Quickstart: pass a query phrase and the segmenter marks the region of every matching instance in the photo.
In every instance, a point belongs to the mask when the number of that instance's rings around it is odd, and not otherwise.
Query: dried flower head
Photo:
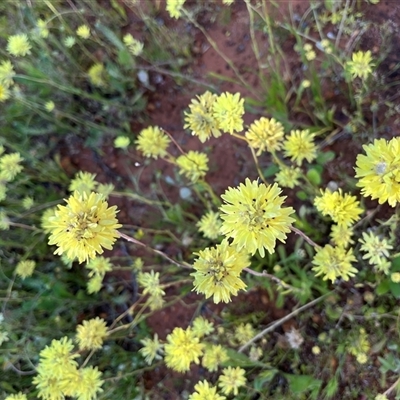
[[[96,257],[96,254],[103,254],[103,248],[111,250],[115,241],[119,236],[117,229],[121,227],[116,218],[116,206],[109,207],[103,196],[92,192],[90,195],[83,193],[75,192],[70,198],[66,200],[67,204],[66,206],[59,205],[54,217],[50,220],[54,225],[52,228],[52,233],[49,239],[49,244],[58,246],[54,254],[62,255],[64,251],[70,260],[78,259],[80,263]]]
[[[274,152],[280,150],[282,145],[282,141],[284,136],[284,129],[282,124],[273,118],[269,119],[263,117],[251,124],[248,130],[245,135],[250,146],[255,149],[258,149],[257,154],[258,155],[265,151]]]
[[[240,184],[239,188],[230,188],[221,196],[225,203],[220,207],[222,223],[221,232],[229,238],[233,238],[233,244],[239,251],[243,249],[253,255],[258,250],[262,258],[265,257],[265,249],[271,254],[275,251],[276,239],[284,243],[286,238],[286,233],[290,232],[290,226],[295,220],[289,216],[294,213],[293,207],[281,207],[286,197],[280,196],[281,190],[277,184],[267,186],[256,181],[251,182],[250,179],[246,178],[245,184]]]
[[[250,265],[249,257],[246,252],[237,250],[229,245],[228,241],[224,240],[222,243],[212,248],[207,248],[195,254],[199,257],[194,261],[193,268],[197,271],[191,274],[194,278],[194,290],[198,293],[204,293],[206,298],[213,296],[214,303],[218,303],[222,301],[226,303],[231,300],[231,295],[237,295],[238,291],[247,287],[240,278],[241,271]]]
[[[137,145],[137,149],[143,153],[145,157],[150,157],[154,158],[163,157],[167,155],[167,151],[166,150],[170,143],[171,142],[168,136],[158,127],[154,126],[155,127],[149,127],[141,131],[135,144]]]

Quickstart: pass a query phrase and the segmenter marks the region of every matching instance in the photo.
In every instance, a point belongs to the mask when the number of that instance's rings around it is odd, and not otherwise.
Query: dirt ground
[[[65,142],[62,152],[62,163],[68,174],[72,175],[79,170],[96,173],[99,181],[114,184],[117,189],[129,188],[151,194],[150,184],[157,169],[163,169],[163,176],[173,176],[171,167],[162,161],[150,164],[132,147],[128,154],[113,148],[111,139],[104,143],[100,153],[84,147],[78,138],[73,143]],[[163,75],[161,79],[150,73],[150,81],[157,90],[148,93],[147,118],[148,124],[141,126],[132,118],[132,129],[135,135],[145,126],[157,125],[168,131],[180,145],[189,150],[201,149],[201,142],[183,131],[183,114],[195,93],[201,94],[205,89],[192,84],[179,86],[171,76]],[[222,26],[217,22],[208,22],[211,18],[207,13],[199,18],[208,33],[224,52],[245,75],[255,88],[258,84],[257,76],[253,73],[256,63],[250,44],[248,29],[248,16],[244,2],[237,1],[231,7],[231,17],[229,23]],[[207,144],[210,148],[211,167],[206,179],[219,195],[230,186],[237,186],[245,177],[256,178],[257,172],[251,159],[251,154],[245,143],[228,135],[224,135],[217,140],[212,138]],[[203,81],[211,81],[207,76],[211,71],[234,79],[234,75],[228,64],[210,47],[202,33],[192,26],[188,27],[181,22],[169,19],[163,11],[158,17],[166,24],[176,29],[189,30],[193,40],[192,52],[194,61],[184,68],[197,79]],[[152,389],[151,399],[180,399],[186,393],[190,393],[198,380],[211,376],[199,367],[195,367],[187,374],[178,374],[160,366],[142,377],[146,389]],[[152,315],[148,320],[149,327],[163,340],[175,326],[187,327],[194,315],[200,296],[190,293],[183,300]],[[373,7],[365,7],[365,18],[377,24],[388,22],[393,26],[394,32],[392,40],[395,45],[387,60],[379,70],[389,74],[394,65],[400,62],[400,4],[396,1],[381,0],[380,4]],[[258,311],[266,314],[261,323],[265,326],[287,314],[293,304],[290,299],[283,309],[276,308],[264,290],[257,289],[234,298],[228,308],[233,312],[245,313],[249,311]],[[327,182],[340,178],[344,174],[354,175],[353,169],[356,155],[361,147],[344,134],[340,139],[326,148],[336,151],[337,157],[329,166],[323,178]],[[113,198],[112,202],[122,210],[119,216],[122,224],[147,227],[154,210],[140,203],[120,198]],[[357,375],[350,359],[345,369],[348,376],[343,378],[341,385],[351,381],[358,382],[360,388],[367,384],[380,390],[379,374],[375,372]],[[309,6],[308,0],[279,1],[281,16],[287,15],[289,5],[298,16],[303,14]],[[372,49],[374,54],[379,53],[381,41],[377,29],[373,28],[364,35],[361,48]],[[206,302],[202,314],[218,324],[222,307]],[[179,201],[179,194],[176,188],[162,180],[164,194],[172,204]],[[241,92],[243,96],[250,95],[243,88],[229,82],[218,83],[215,79],[211,82],[217,84],[221,91]],[[288,40],[283,49],[292,68],[296,68],[293,49],[294,41]],[[275,335],[281,335],[295,325],[296,321],[291,321],[278,329]],[[388,135],[395,135],[399,123],[393,118],[393,124],[387,127]],[[267,35],[259,38],[261,52],[267,50]],[[306,345],[300,355],[310,362],[310,346]],[[245,121],[248,125],[259,116],[247,112]],[[145,256],[142,250],[130,249],[132,256]],[[323,325],[320,315],[311,313],[310,318]],[[269,162],[268,155],[260,158],[261,165],[266,166]],[[174,256],[174,249],[163,248],[167,254]],[[313,327],[303,327],[304,332],[313,333]],[[336,399],[344,399],[341,388]],[[393,81],[397,79],[397,73],[390,77]],[[132,175],[136,180],[136,186],[132,184]],[[366,399],[361,393],[356,399]],[[332,103],[338,100],[332,95]],[[133,277],[123,276],[128,281]],[[137,25],[131,29],[138,31]],[[397,96],[393,93],[394,102]]]

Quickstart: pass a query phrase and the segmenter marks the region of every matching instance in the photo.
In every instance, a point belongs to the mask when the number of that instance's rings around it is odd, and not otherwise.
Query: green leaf
[[[308,196],[306,192],[302,191],[298,191],[297,193],[296,191],[296,196],[302,201],[304,201],[308,199]]]
[[[116,48],[120,50],[125,48],[124,44],[123,43],[114,32],[110,30],[110,29],[99,22],[98,21],[95,25],[96,29],[98,29]]]
[[[329,398],[333,397],[337,392],[338,388],[338,381],[335,376],[334,378],[330,379],[327,385],[325,390],[326,392],[326,396]]]
[[[397,258],[392,259],[392,266],[391,270],[392,272],[396,272],[400,271],[400,257],[395,257]]]
[[[321,165],[323,165],[335,159],[336,154],[332,151],[329,151],[325,152],[320,152],[317,157],[316,160],[317,163]]]
[[[277,165],[273,164],[263,170],[263,175],[266,179],[267,178],[274,176],[279,170],[279,167]]]
[[[376,294],[379,295],[383,295],[387,293],[390,289],[389,282],[389,280],[384,280],[377,286],[376,290]]]
[[[298,375],[284,374],[285,378],[288,380],[291,391],[295,394],[299,394],[316,389],[319,389],[322,383],[322,381],[311,376],[307,375]]]
[[[267,384],[272,381],[272,380],[278,372],[278,370],[274,369],[268,369],[261,372],[254,381],[254,389],[258,391],[262,391],[264,388],[265,384]]]
[[[391,292],[396,298],[400,298],[400,283],[396,283],[390,280],[389,283],[389,287]]]
[[[322,181],[321,174],[314,168],[313,168],[309,170],[306,175],[308,179],[314,186],[318,186],[320,185]]]

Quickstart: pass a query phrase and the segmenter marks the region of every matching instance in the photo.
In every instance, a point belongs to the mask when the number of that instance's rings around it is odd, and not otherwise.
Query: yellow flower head
[[[65,397],[63,391],[61,387],[61,383],[59,379],[51,374],[41,373],[40,372],[42,370],[39,365],[38,371],[39,370],[39,374],[35,376],[32,383],[37,386],[38,392],[38,397],[44,400],[63,400]],[[70,367],[65,368],[70,370]],[[78,370],[75,368],[76,372]]]
[[[28,54],[30,54],[31,46],[29,42],[28,37],[26,34],[18,34],[16,35],[10,36],[8,39],[7,50],[9,54],[16,56],[24,56]]]
[[[234,333],[234,338],[240,346],[246,343],[255,336],[256,333],[254,329],[250,323],[246,323],[246,324],[242,323],[237,326]]]
[[[299,180],[302,174],[300,168],[296,167],[291,167],[281,166],[281,167],[280,171],[276,174],[275,179],[275,180],[280,186],[285,187],[292,189],[300,183]]]
[[[216,371],[221,364],[229,359],[229,357],[226,349],[225,349],[220,345],[212,345],[207,346],[204,352],[204,355],[202,359],[202,366],[211,372]]]
[[[91,33],[90,28],[86,25],[80,25],[76,31],[76,33],[80,38],[84,39],[88,39],[90,37]]]
[[[390,277],[392,282],[396,283],[400,283],[400,272],[395,272],[393,273],[392,273]]]
[[[10,98],[10,92],[8,88],[0,84],[0,102],[3,102]]]
[[[213,240],[217,239],[220,234],[220,229],[222,225],[222,222],[218,213],[210,211],[204,215],[196,225],[206,238]]]
[[[214,327],[212,322],[209,321],[201,316],[197,316],[193,322],[193,324],[192,328],[194,335],[195,335],[200,338],[204,337],[202,336],[208,335],[214,331]]]
[[[359,206],[360,204],[356,197],[348,194],[343,194],[341,190],[331,192],[328,188],[325,192],[321,190],[321,196],[314,198],[314,204],[319,212],[321,212],[323,216],[329,215],[336,224],[340,225],[349,226],[356,222],[360,219],[360,215],[363,211]]]
[[[385,139],[376,139],[373,144],[365,145],[363,147],[367,155],[359,154],[356,161],[355,176],[359,179],[357,186],[361,187],[361,192],[364,197],[371,196],[372,199],[378,199],[379,205],[387,201],[389,205],[393,207],[400,202],[400,137],[396,137],[388,141]]]
[[[369,260],[369,264],[378,266],[390,256],[389,250],[393,250],[393,246],[389,244],[387,239],[374,234],[373,232],[368,232],[370,233],[363,232],[363,238],[358,240],[361,245],[360,250],[366,253],[362,258]]]
[[[189,396],[188,400],[224,400],[227,398],[224,396],[222,396],[217,393],[217,388],[212,386],[210,386],[209,382],[205,380],[201,381],[199,381],[194,387],[195,393],[193,393]]]
[[[5,212],[4,211],[0,211],[0,230],[8,230],[10,225],[10,221]]]
[[[69,36],[64,39],[64,45],[68,48],[72,48],[76,42],[75,38],[71,36]]]
[[[71,193],[77,191],[81,194],[86,193],[87,195],[94,190],[97,184],[95,180],[96,174],[88,173],[90,172],[79,171],[71,181],[68,189]]]
[[[45,210],[42,215],[41,220],[41,227],[43,231],[47,234],[49,234],[55,226],[51,221],[51,220],[55,215],[56,208],[52,207]]]
[[[40,18],[37,22],[37,27],[39,35],[42,38],[47,38],[49,34],[49,30],[47,24],[47,22],[41,19]]]
[[[199,357],[202,357],[204,344],[199,343],[199,339],[192,331],[190,327],[185,330],[177,326],[167,337],[167,342],[164,346],[165,356],[165,362],[168,367],[178,372],[185,372],[189,370],[192,362],[199,364]]]
[[[106,86],[106,80],[107,78],[105,69],[102,63],[97,63],[92,66],[89,69],[87,73],[92,84],[99,87],[102,87]]]
[[[166,150],[170,143],[169,138],[159,127],[155,126],[153,127],[149,127],[141,131],[135,144],[137,145],[137,149],[143,153],[145,157],[150,157],[154,158],[163,157],[167,155],[167,151]]]
[[[284,129],[282,124],[278,122],[273,118],[269,119],[263,117],[258,120],[252,123],[249,128],[245,135],[250,146],[255,149],[258,149],[257,155],[259,155],[265,151],[274,152],[280,150],[282,145],[282,141],[284,136]]]
[[[138,278],[137,279],[139,284],[143,289],[143,294],[149,294],[155,296],[159,295],[160,296],[166,295],[162,288],[160,284],[160,280],[159,277],[160,273],[158,272],[155,273],[153,269],[148,273],[138,272]]]
[[[153,360],[160,360],[161,358],[161,354],[163,351],[163,345],[159,342],[157,334],[154,334],[154,339],[146,338],[140,341],[143,346],[139,351],[145,359],[146,363],[150,365],[152,364]]]
[[[21,392],[20,392],[17,394],[8,395],[5,399],[6,400],[28,400],[26,396],[26,395]]]
[[[8,60],[5,60],[0,63],[0,84],[4,87],[8,88],[14,84],[13,77],[14,79],[15,73],[12,63]]]
[[[32,275],[34,271],[36,265],[35,261],[31,260],[23,260],[18,263],[15,270],[15,273],[23,279]]]
[[[143,43],[136,39],[130,34],[126,34],[123,38],[124,43],[127,47],[130,53],[134,56],[139,56],[142,52],[144,47]]]
[[[33,198],[29,196],[25,196],[23,200],[22,201],[22,205],[25,210],[29,210],[34,204],[35,203]]]
[[[365,52],[361,51],[352,54],[352,60],[346,63],[346,68],[352,76],[354,80],[354,78],[359,77],[364,80],[372,73],[372,68],[374,67],[374,63],[372,60],[371,51],[369,50]]]
[[[0,169],[1,179],[7,181],[11,181],[15,178],[18,173],[22,171],[23,167],[20,164],[23,160],[19,153],[10,153],[12,154],[7,154],[0,157]]]
[[[346,281],[357,273],[357,269],[352,266],[351,263],[357,261],[354,255],[352,249],[347,250],[342,247],[333,247],[329,244],[324,247],[318,249],[312,262],[314,265],[313,270],[317,272],[315,276],[324,275],[323,280],[330,279],[333,283],[337,278],[341,278]]]
[[[283,145],[285,154],[286,157],[290,157],[293,162],[296,162],[297,165],[301,165],[302,162],[305,158],[308,162],[312,162],[316,158],[317,150],[316,146],[314,142],[314,135],[309,132],[309,130],[293,130],[290,134],[286,139]]]
[[[100,371],[95,367],[91,367],[80,368],[79,370],[73,371],[69,374],[64,374],[64,377],[61,382],[61,386],[64,390],[63,391],[64,395],[76,398],[79,400],[94,400],[98,398],[98,393],[104,392],[101,387],[104,381],[101,379],[102,375]]]
[[[220,207],[222,223],[221,233],[233,239],[233,244],[239,250],[243,249],[247,252],[253,255],[258,250],[262,258],[265,256],[265,249],[271,254],[275,252],[276,239],[284,243],[286,238],[286,233],[290,232],[290,226],[295,220],[289,216],[294,213],[293,207],[281,207],[286,197],[280,196],[281,190],[277,184],[267,186],[256,181],[251,182],[250,179],[246,178],[245,184],[240,184],[239,188],[230,188],[221,196],[225,203]]]
[[[91,277],[95,275],[100,275],[98,276],[104,277],[106,273],[112,271],[113,267],[111,263],[109,258],[106,258],[102,256],[99,256],[93,259],[92,259],[86,264],[86,268],[90,271],[88,275]]]
[[[70,260],[78,259],[80,263],[96,257],[96,254],[103,254],[103,248],[111,250],[115,241],[119,236],[117,229],[121,227],[116,218],[116,206],[109,207],[101,194],[92,193],[88,195],[84,193],[75,192],[67,201],[67,206],[58,205],[58,209],[51,221],[54,225],[49,241],[50,245],[57,245],[58,249],[53,253],[61,255],[65,252],[67,256]]]
[[[213,117],[217,122],[219,127],[222,131],[231,133],[237,132],[241,132],[243,129],[243,119],[242,117],[244,113],[244,99],[241,99],[239,93],[233,94],[226,92],[217,97],[212,106]]]
[[[218,385],[221,389],[224,394],[228,395],[232,392],[234,396],[238,396],[238,389],[246,384],[245,370],[239,367],[234,368],[230,367],[223,369],[222,374],[219,378],[219,383]]]
[[[167,0],[166,7],[166,9],[172,19],[173,18],[177,19],[181,16],[182,12],[182,9],[183,5],[185,2],[185,0]]]
[[[217,96],[208,91],[207,90],[204,94],[197,96],[197,100],[193,98],[189,107],[190,112],[185,112],[185,123],[184,128],[192,130],[192,135],[198,136],[199,140],[203,143],[212,136],[217,138],[221,136],[221,132],[218,128],[218,123],[212,113],[212,108]]]
[[[130,145],[130,141],[129,137],[125,136],[118,136],[114,141],[114,147],[117,148],[125,149]]]
[[[100,290],[102,286],[103,276],[101,275],[96,274],[92,276],[87,283],[87,290],[88,294],[98,293]]]
[[[47,112],[51,112],[53,111],[55,107],[55,103],[53,101],[49,101],[45,103],[44,107]]]
[[[96,350],[102,348],[104,339],[108,336],[106,322],[102,319],[98,317],[90,320],[85,320],[82,324],[77,326],[76,340],[78,344],[80,350]]]
[[[179,173],[185,176],[193,182],[195,182],[200,179],[204,178],[208,170],[208,157],[206,154],[195,151],[189,151],[188,153],[180,156],[176,159],[176,162],[179,168],[180,168]]]
[[[191,274],[194,278],[194,290],[198,293],[203,293],[207,299],[212,296],[214,303],[218,303],[222,301],[226,303],[231,300],[231,295],[237,295],[238,291],[246,287],[245,283],[240,279],[240,275],[243,269],[250,265],[249,257],[246,252],[236,250],[235,248],[230,246],[226,239],[222,243],[212,248],[207,248],[195,254],[199,257],[195,260],[193,268],[197,271]]]
[[[333,225],[331,228],[330,238],[331,237],[336,246],[341,246],[339,247],[347,248],[352,244],[355,242],[350,238],[354,235],[353,229],[351,226],[341,225]]]

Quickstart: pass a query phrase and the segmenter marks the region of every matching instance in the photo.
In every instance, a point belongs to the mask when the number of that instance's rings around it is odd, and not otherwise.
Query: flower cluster
[[[221,131],[231,133],[243,131],[244,99],[241,99],[239,93],[233,94],[226,92],[218,96],[207,91],[193,100],[189,107],[189,112],[185,112],[185,123],[184,128],[188,128],[192,131],[192,135],[198,136],[202,144],[212,136],[217,137],[221,136]]]
[[[89,275],[88,273],[89,280],[87,284],[87,292],[90,294],[99,292],[102,286],[102,283],[106,273],[112,271],[113,267],[109,259],[102,256],[97,257],[88,261],[85,266],[89,271]]]
[[[362,146],[367,155],[359,154],[356,161],[356,176],[359,180],[357,186],[361,187],[361,192],[364,197],[371,196],[372,199],[378,199],[379,204],[383,204],[387,201],[389,205],[393,207],[400,202],[400,137],[396,137],[388,141],[385,139],[375,139],[373,144]]]
[[[119,234],[117,230],[121,226],[116,218],[116,206],[108,207],[108,203],[104,199],[103,195],[94,193],[89,194],[76,192],[66,201],[66,206],[59,205],[54,217],[49,218],[52,225],[49,240],[50,245],[54,244],[58,246],[54,254],[62,255],[64,252],[71,261],[77,258],[80,263],[95,258],[97,254],[103,254],[103,247],[110,250]]]
[[[277,184],[267,186],[256,181],[251,182],[247,177],[245,184],[240,184],[239,188],[230,188],[221,196],[225,203],[220,207],[222,223],[221,232],[229,238],[233,239],[232,245],[236,247],[238,251],[243,250],[253,255],[258,250],[262,258],[265,257],[265,249],[271,254],[275,251],[276,239],[284,243],[286,238],[286,233],[290,232],[290,226],[295,220],[289,216],[295,212],[292,207],[281,207],[286,197],[280,196],[281,190]]]
[[[343,194],[341,188],[340,190],[332,192],[328,189],[324,191],[321,190],[321,196],[317,196],[314,200],[314,204],[318,211],[322,213],[323,216],[329,215],[332,219],[332,220],[340,226],[350,226],[358,221],[363,210],[360,208],[360,204],[356,197],[348,194]]]

